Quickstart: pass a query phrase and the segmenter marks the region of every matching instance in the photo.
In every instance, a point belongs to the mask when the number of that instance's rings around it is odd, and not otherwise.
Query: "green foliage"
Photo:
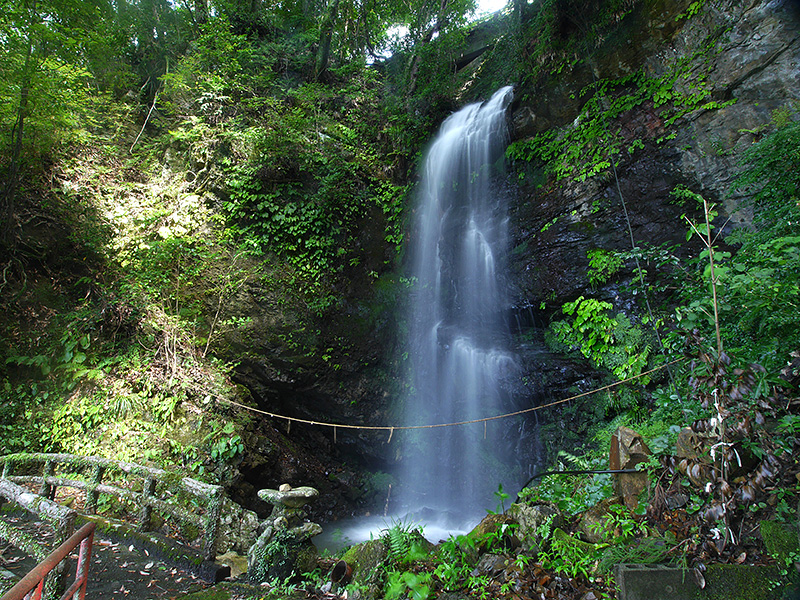
[[[432,574],[428,572],[420,573],[416,573],[409,571],[400,572],[396,571],[391,571],[388,576],[384,598],[387,600],[397,600],[401,598],[408,598],[411,600],[425,600],[430,597],[431,589],[431,582]]]
[[[548,549],[540,552],[539,557],[544,567],[567,575],[572,578],[581,577],[587,579],[595,570],[600,557],[601,550],[607,545],[603,544],[591,544],[581,541],[557,528],[553,533]]]
[[[667,531],[664,537],[645,537],[626,541],[626,543],[617,543],[611,544],[603,550],[598,565],[598,570],[603,573],[611,573],[618,564],[662,564],[676,561],[670,561],[671,555],[669,554],[675,547],[676,543],[674,533]]]
[[[391,561],[398,565],[407,564],[424,558],[428,555],[423,545],[424,540],[419,528],[412,523],[404,523],[399,521],[393,523],[392,526],[385,530],[383,536],[386,541],[388,549],[388,556]]]
[[[609,316],[608,311],[613,307],[610,303],[580,296],[576,301],[566,303],[562,308],[563,313],[575,317],[571,322],[566,320],[552,322],[546,334],[551,344],[560,344],[569,349],[576,349],[599,366],[605,367],[621,380],[640,374],[646,366],[651,347],[642,330],[631,323],[630,319],[623,313],[619,313],[614,317]]]
[[[38,168],[43,160],[55,149],[70,143],[81,143],[87,140],[86,126],[93,122],[90,107],[92,101],[86,91],[87,85],[91,83],[91,75],[85,68],[54,57],[44,58],[30,83],[23,141],[22,165],[31,168]],[[0,112],[0,122],[2,134],[0,138],[0,154],[6,158],[11,155],[14,140],[11,135],[17,112],[20,108],[17,92],[20,82],[4,78],[0,82],[0,95],[13,101],[1,103]],[[0,72],[8,73],[10,69],[0,65]]]
[[[498,500],[498,512],[505,515],[505,501],[509,498],[509,494],[506,492],[504,492],[502,483],[498,483],[498,489],[493,493]]]
[[[536,486],[524,488],[519,495],[521,499],[527,502],[543,501],[555,503],[561,511],[569,515],[574,515],[582,512],[595,505],[605,498],[613,496],[613,488],[610,474],[596,474],[591,476],[561,475],[549,475],[541,479]],[[572,455],[564,451],[560,451],[558,455],[560,460],[557,467],[562,470],[574,469],[578,470],[599,469],[607,468],[607,459],[601,456],[584,458]]]
[[[0,403],[0,454],[9,454],[17,452],[30,452],[42,450],[42,441],[33,418],[37,405],[48,402],[50,391],[39,391],[39,383],[34,381],[29,384],[12,384],[7,377],[2,379],[2,391],[4,402]]]
[[[709,70],[705,57],[717,51],[717,40],[712,40],[694,54],[677,58],[660,77],[641,70],[619,78],[597,80],[580,91],[579,98],[587,98],[573,123],[558,130],[551,130],[511,143],[506,154],[511,160],[542,163],[557,181],[567,178],[582,181],[607,171],[617,156],[625,149],[630,153],[643,146],[642,140],[632,140],[624,147],[618,119],[625,113],[646,103],[653,106],[666,129],[694,111],[719,109],[732,103],[710,100],[711,91],[707,81]],[[677,135],[673,132],[654,140],[659,144]]]
[[[167,107],[178,114],[186,114],[190,112],[201,115],[210,123],[218,122],[227,108],[240,99],[244,86],[251,82],[246,80],[245,75],[248,69],[256,70],[254,48],[249,44],[246,36],[234,33],[226,16],[222,15],[201,25],[200,34],[192,43],[186,54],[181,58],[176,69],[163,75],[164,99]],[[258,67],[268,70],[271,65],[261,63]]]
[[[462,535],[455,537],[451,536],[439,546],[437,557],[438,563],[435,568],[434,573],[446,591],[455,591],[461,588],[469,579],[472,569],[471,558],[476,552],[477,541],[469,536]]]
[[[203,439],[203,443],[208,443],[210,447],[210,457],[214,460],[224,463],[233,459],[244,452],[244,444],[240,435],[235,432],[235,427],[232,422],[228,422],[223,425],[215,420],[210,423],[211,430],[207,436]]]
[[[748,150],[743,159],[744,168],[735,183],[735,188],[752,193],[747,202],[753,207],[755,230],[739,229],[726,239],[727,243],[739,245],[739,249],[729,263],[729,269],[724,273],[721,306],[737,308],[723,314],[723,331],[733,351],[763,362],[766,368],[777,367],[784,359],[786,349],[793,349],[800,332],[800,238],[797,234],[797,224],[800,220],[800,150],[800,122],[780,120],[774,132]]]
[[[691,2],[685,11],[677,16],[675,19],[679,21],[683,19],[690,19],[700,13],[707,1],[708,0],[696,0],[698,1]]]
[[[388,562],[389,568],[385,585],[385,599],[390,600],[401,598],[411,598],[421,600],[428,598],[432,590],[432,573],[428,572],[416,573],[411,564],[428,558],[427,543],[422,536],[420,529],[412,523],[405,523],[397,521],[384,531],[382,536],[385,541],[388,551]]]
[[[607,251],[600,249],[596,249],[587,251],[587,257],[589,260],[589,269],[587,275],[589,282],[593,287],[608,281],[620,270],[624,263],[622,255],[617,252]]]
[[[396,245],[402,240],[400,220],[405,189],[386,181],[379,174],[383,168],[379,148],[364,142],[372,125],[355,108],[362,103],[376,111],[374,83],[362,73],[351,79],[351,87],[343,98],[330,88],[319,84],[305,84],[287,93],[288,106],[274,102],[263,106],[258,120],[231,133],[231,141],[242,160],[225,159],[229,198],[223,206],[235,234],[251,252],[261,255],[274,255],[288,262],[295,273],[298,289],[324,297],[328,285],[338,277],[367,270],[375,274],[385,266],[365,259],[366,236],[373,235]],[[320,309],[335,303],[335,297]]]
[[[533,7],[533,14],[527,18],[522,36],[525,45],[520,55],[520,69],[524,83],[532,83],[541,78],[554,78],[570,70],[587,57],[612,34],[622,19],[634,9],[636,1],[618,0],[596,3],[579,3],[561,0],[542,0]]]
[[[800,242],[796,227],[800,214],[797,201],[800,188],[800,157],[796,150],[800,140],[800,123],[784,118],[776,119],[776,130],[744,153],[744,167],[736,181],[735,188],[752,193],[744,203],[753,207],[755,228],[739,228],[724,240],[737,250],[721,249],[717,236],[712,235],[717,211],[712,205],[709,210],[710,227],[703,223],[693,225],[686,237],[696,233],[711,241],[701,253],[697,261],[690,262],[682,288],[684,305],[676,314],[687,329],[698,328],[707,332],[714,324],[715,308],[722,338],[732,353],[763,364],[769,371],[784,364],[787,352],[795,347],[800,331]],[[703,199],[689,190],[679,189],[676,194],[691,201]],[[714,259],[714,279],[710,271],[710,258]],[[716,288],[716,303],[710,289],[712,285]]]
[[[603,542],[610,544],[628,544],[634,539],[646,536],[650,532],[644,523],[637,521],[628,509],[624,505],[614,504],[609,507],[608,511],[602,518],[602,523],[597,524],[596,531],[602,535]]]

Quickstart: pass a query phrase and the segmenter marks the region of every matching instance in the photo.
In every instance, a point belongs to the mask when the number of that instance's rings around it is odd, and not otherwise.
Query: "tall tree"
[[[0,146],[6,158],[1,166],[8,170],[0,196],[0,215],[2,222],[2,241],[6,246],[10,243],[14,226],[15,205],[26,149],[26,140],[34,141],[30,133],[32,124],[40,129],[38,138],[42,147],[33,149],[32,155],[47,149],[47,141],[54,138],[54,129],[63,123],[66,108],[60,100],[68,97],[83,76],[87,76],[85,49],[93,27],[98,21],[105,0],[2,0],[0,4],[0,21],[3,33],[0,37],[0,95],[9,100],[0,111]]]
[[[411,58],[407,68],[407,94],[411,95],[415,91],[423,54],[427,46],[440,35],[453,28],[461,26],[465,23],[466,16],[474,11],[476,4],[475,0],[438,0],[438,2],[431,2],[424,0],[419,0],[410,13],[415,17],[409,28],[409,34],[412,45],[411,52]]]
[[[323,19],[320,29],[319,43],[315,68],[315,77],[318,81],[327,70],[330,58],[330,51],[334,27],[338,14],[338,8],[341,0],[330,0]]]

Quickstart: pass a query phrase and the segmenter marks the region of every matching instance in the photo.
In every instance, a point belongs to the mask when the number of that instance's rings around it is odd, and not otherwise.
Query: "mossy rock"
[[[542,535],[544,531],[543,525],[550,520],[550,533],[554,528],[563,527],[563,516],[557,506],[552,503],[539,503],[532,505],[521,503],[515,503],[509,508],[508,513],[519,525],[515,535],[525,550],[530,553],[536,554],[546,540]]]
[[[517,527],[517,521],[509,515],[505,514],[487,514],[477,526],[467,534],[468,538],[473,541],[481,553],[499,549],[498,545],[504,548],[509,549],[519,545],[519,541],[512,535],[510,530],[505,532],[504,528],[512,525]],[[499,539],[491,541],[492,536],[498,536]]]
[[[382,539],[373,539],[353,546],[347,550],[341,559],[352,567],[352,582],[356,584],[366,586],[367,590],[367,597],[378,597],[383,586],[384,571],[383,567],[388,557],[388,548]]]
[[[216,558],[216,562],[230,568],[231,572],[231,577],[235,579],[247,573],[248,568],[247,557],[232,551],[230,551]]]
[[[792,554],[800,552],[800,540],[798,536],[798,529],[794,526],[776,521],[765,521],[760,522],[759,526],[761,535],[768,553],[780,564],[785,564],[789,561]]]
[[[614,497],[612,498],[607,498],[590,508],[581,514],[577,528],[581,533],[584,540],[593,543],[597,543],[601,541],[605,538],[613,535],[606,518],[610,513],[611,506],[621,504],[621,498]]]
[[[697,594],[698,598],[713,600],[747,600],[762,599],[767,600],[782,597],[782,586],[783,582],[777,569],[770,567],[755,567],[746,565],[715,564],[717,565],[709,565],[705,574],[706,586],[705,594]]]

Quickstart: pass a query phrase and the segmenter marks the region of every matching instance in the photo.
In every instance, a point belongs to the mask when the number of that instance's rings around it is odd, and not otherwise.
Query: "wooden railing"
[[[199,528],[203,531],[202,559],[212,562],[216,556],[215,550],[223,499],[223,487],[216,485],[206,484],[190,478],[182,478],[161,469],[96,457],[84,457],[66,454],[37,454],[15,454],[0,457],[2,468],[2,478],[15,483],[38,485],[39,496],[54,499],[57,487],[68,487],[86,492],[83,513],[96,514],[101,496],[106,495],[131,502],[137,507],[136,526],[139,531],[151,531],[153,510]],[[192,504],[191,508],[184,507],[177,501],[179,497]],[[118,484],[104,483],[104,478]]]

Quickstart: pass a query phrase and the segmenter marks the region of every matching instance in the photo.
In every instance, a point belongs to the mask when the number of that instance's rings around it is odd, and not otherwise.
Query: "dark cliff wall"
[[[593,92],[580,92],[599,80],[618,80],[636,72],[655,79],[681,68],[688,74],[665,88],[674,95],[696,93],[692,86],[702,86],[706,96],[701,103],[671,124],[667,122],[671,114],[669,102],[656,107],[650,97],[609,121],[600,145],[616,140],[622,144],[616,175],[608,168],[582,182],[568,177],[559,181],[533,176],[520,179],[514,216],[516,252],[512,252],[518,305],[537,304],[544,300],[558,305],[587,291],[587,249],[625,250],[632,246],[619,193],[624,197],[636,243],[657,244],[682,241],[687,226],[680,216],[685,210],[670,201],[669,192],[680,183],[716,202],[722,202],[733,224],[748,223],[747,211],[737,212],[737,196],[728,194],[738,167],[738,155],[757,139],[775,111],[800,101],[800,13],[795,3],[775,1],[707,2],[696,16],[677,19],[689,3],[677,2],[643,2],[623,20],[608,41],[556,79],[545,76],[518,91],[512,117],[514,138],[518,141],[546,132],[565,135],[574,125]],[[635,84],[623,84],[609,92],[609,102],[630,91]],[[516,161],[517,172],[535,171],[540,165]],[[612,289],[598,293],[612,295]]]

